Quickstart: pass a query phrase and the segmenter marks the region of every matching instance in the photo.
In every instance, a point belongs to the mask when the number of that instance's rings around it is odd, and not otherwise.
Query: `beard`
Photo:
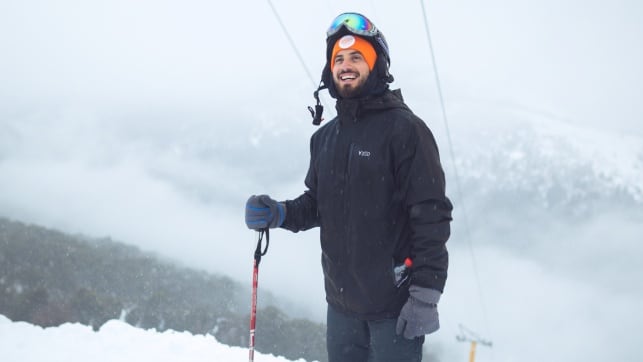
[[[363,83],[361,83],[355,86],[347,85],[342,86],[344,87],[339,87],[338,90],[339,95],[343,98],[354,98],[358,97],[361,93],[363,87]]]
[[[338,79],[334,79],[336,89],[339,95],[343,98],[355,98],[360,96],[366,82],[367,78],[358,78],[359,80],[355,85],[348,84],[340,85]]]

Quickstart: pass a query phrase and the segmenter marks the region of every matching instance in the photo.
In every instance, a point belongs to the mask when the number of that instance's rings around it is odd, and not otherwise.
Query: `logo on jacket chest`
[[[358,150],[358,156],[363,157],[369,157],[371,156],[371,152],[370,151],[362,150]]]

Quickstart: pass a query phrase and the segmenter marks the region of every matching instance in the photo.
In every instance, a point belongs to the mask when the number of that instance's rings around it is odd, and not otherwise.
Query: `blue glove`
[[[439,317],[437,309],[437,304],[442,293],[434,289],[427,288],[411,285],[409,289],[410,295],[406,303],[401,310],[396,327],[396,334],[403,334],[406,339],[411,339],[435,332],[439,329]]]
[[[272,199],[267,195],[253,195],[246,201],[245,216],[245,220],[246,224],[249,229],[258,230],[269,228],[276,228],[282,225],[285,219],[286,211],[285,205]]]

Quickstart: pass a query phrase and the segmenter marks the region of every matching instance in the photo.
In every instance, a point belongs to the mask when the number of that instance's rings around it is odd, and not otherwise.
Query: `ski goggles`
[[[371,21],[363,15],[356,13],[343,13],[336,17],[331,24],[327,31],[327,38],[337,33],[344,27],[353,34],[371,37],[378,35],[379,31]]]

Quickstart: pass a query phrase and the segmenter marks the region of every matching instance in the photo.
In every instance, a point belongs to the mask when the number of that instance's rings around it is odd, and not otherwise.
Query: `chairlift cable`
[[[446,111],[442,89],[432,43],[428,19],[423,0],[420,0],[425,28],[435,79],[438,96],[449,147],[450,156],[452,161],[457,192],[461,206],[458,207],[462,210],[462,217],[465,230],[465,235],[471,256],[477,288],[484,320],[489,330],[489,323],[483,297],[482,290],[471,234],[460,180],[457,165],[455,159],[455,154]]]
[[[273,4],[271,0],[267,0],[272,12],[280,26],[290,44],[291,48],[294,52],[303,68],[307,76],[310,80],[314,87],[317,88],[319,84],[315,79],[307,66],[305,61],[298,48],[281,18],[276,8]],[[326,103],[322,98],[321,103],[327,108],[328,108]]]
[[[267,0],[268,3],[275,17],[287,38],[290,44],[292,49],[295,53],[298,59],[305,71],[308,77],[312,81],[313,86],[317,86],[317,83],[312,75],[305,62],[303,58],[289,32],[278,13],[276,9],[271,0]]]

